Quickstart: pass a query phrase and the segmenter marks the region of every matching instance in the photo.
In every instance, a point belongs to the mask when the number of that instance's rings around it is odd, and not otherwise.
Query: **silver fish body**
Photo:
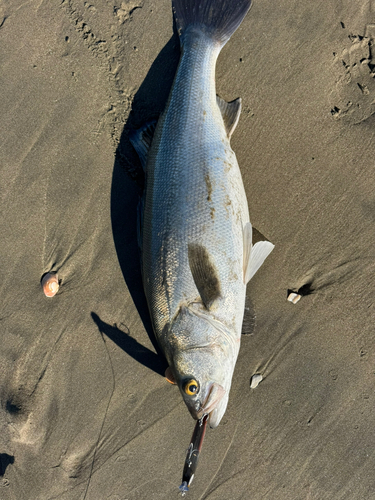
[[[142,262],[144,287],[156,337],[163,351],[189,410],[196,420],[206,413],[210,413],[210,426],[216,428],[226,410],[233,372],[239,350],[246,291],[246,276],[251,248],[251,230],[247,200],[236,157],[230,146],[230,137],[239,115],[240,101],[233,103],[226,111],[226,103],[216,97],[215,78],[216,61],[223,44],[213,39],[210,32],[193,23],[184,28],[181,59],[164,113],[159,119],[147,160],[142,239]],[[228,129],[226,113],[230,107],[236,107],[237,111]],[[267,247],[267,255],[273,248]]]

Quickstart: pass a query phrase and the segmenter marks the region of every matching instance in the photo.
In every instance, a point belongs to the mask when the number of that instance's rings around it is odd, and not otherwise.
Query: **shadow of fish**
[[[264,241],[252,245],[252,231],[244,187],[235,155],[230,146],[230,138],[237,124],[241,108],[241,100],[237,99],[228,103],[216,95],[215,82],[215,66],[219,52],[242,21],[250,6],[251,0],[173,0],[172,4],[181,45],[181,57],[166,107],[156,126],[150,123],[132,134],[130,138],[146,171],[146,186],[141,208],[142,229],[139,234],[142,253],[143,282],[155,334],[169,364],[169,378],[176,382],[192,416],[197,419],[208,413],[210,427],[216,427],[225,413],[234,369],[239,350],[247,284],[274,247],[270,242]]]

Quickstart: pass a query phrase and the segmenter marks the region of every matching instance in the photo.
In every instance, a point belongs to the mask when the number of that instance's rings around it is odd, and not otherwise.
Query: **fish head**
[[[232,347],[214,320],[185,310],[175,321],[172,327],[174,338],[179,340],[175,345],[171,361],[171,368],[185,403],[194,419],[199,419],[208,413],[210,427],[214,428],[219,424],[227,408],[229,392],[236,358],[238,352],[234,355]]]
[[[226,410],[229,392],[228,384],[221,372],[219,364],[215,366],[212,365],[218,363],[213,352],[205,348],[186,351],[179,354],[175,362],[175,366],[176,380],[185,403],[194,419],[201,419],[205,414],[209,414],[209,423],[211,427],[217,427]]]

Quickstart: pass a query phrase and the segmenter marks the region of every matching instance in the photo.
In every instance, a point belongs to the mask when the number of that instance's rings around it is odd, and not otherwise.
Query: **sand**
[[[3,0],[0,5],[1,116],[0,323],[0,499],[5,500],[124,500],[177,498],[185,454],[194,425],[177,389],[164,380],[165,360],[157,354],[142,290],[136,238],[136,208],[142,185],[139,162],[128,140],[128,131],[159,115],[165,103],[178,60],[180,43],[174,32],[170,0],[29,0]],[[248,291],[256,313],[256,326],[252,334],[243,337],[228,408],[220,427],[208,431],[189,499],[302,500],[366,500],[375,498],[375,436],[374,235],[375,205],[374,142],[375,82],[375,6],[373,1],[328,0],[324,2],[256,0],[247,18],[220,54],[217,69],[217,91],[227,101],[242,96],[244,110],[231,142],[243,173],[253,225],[275,245],[275,250],[251,282]],[[45,298],[39,285],[42,274],[57,271],[62,284],[55,298]],[[302,298],[296,305],[287,301],[288,292],[301,290]],[[255,373],[264,376],[257,388],[250,389],[250,379]]]

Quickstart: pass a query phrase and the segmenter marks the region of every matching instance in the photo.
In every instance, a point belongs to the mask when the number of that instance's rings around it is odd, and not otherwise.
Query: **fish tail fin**
[[[216,42],[223,47],[240,25],[251,5],[251,0],[172,0],[172,5],[178,31],[180,36],[181,44],[183,44],[184,36],[189,26],[193,26],[207,33]]]

